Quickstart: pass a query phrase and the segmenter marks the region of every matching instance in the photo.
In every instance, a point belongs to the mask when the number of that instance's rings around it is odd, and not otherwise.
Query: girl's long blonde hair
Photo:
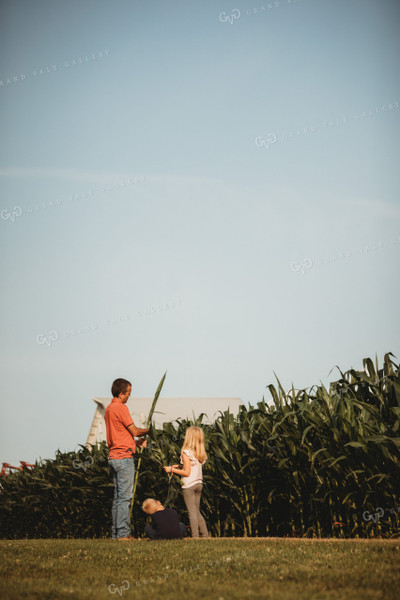
[[[205,450],[204,439],[204,435],[203,431],[200,427],[192,426],[188,428],[187,427],[182,448],[182,452],[187,449],[188,450],[192,450],[194,454],[198,461],[202,464],[206,461],[207,457]]]

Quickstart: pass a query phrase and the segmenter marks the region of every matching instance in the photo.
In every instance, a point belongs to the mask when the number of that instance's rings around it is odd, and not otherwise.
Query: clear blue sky
[[[400,3],[386,0],[285,0],[270,3],[199,0],[94,0],[3,0],[0,11],[0,141],[1,328],[1,388],[0,463],[53,457],[56,449],[69,450],[86,440],[94,409],[92,396],[108,396],[113,379],[124,376],[134,382],[133,396],[152,396],[166,368],[165,396],[240,396],[245,403],[259,401],[277,373],[285,386],[305,387],[332,380],[331,367],[360,368],[364,357],[391,351],[400,357],[399,297],[400,245],[399,158],[400,93]]]

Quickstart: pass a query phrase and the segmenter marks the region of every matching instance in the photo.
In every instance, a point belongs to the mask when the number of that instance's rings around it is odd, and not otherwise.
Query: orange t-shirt
[[[130,458],[135,453],[136,447],[134,439],[126,427],[134,423],[126,405],[117,398],[113,398],[111,402],[106,408],[104,417],[105,419],[107,435],[107,442],[109,449],[109,459],[115,459]]]

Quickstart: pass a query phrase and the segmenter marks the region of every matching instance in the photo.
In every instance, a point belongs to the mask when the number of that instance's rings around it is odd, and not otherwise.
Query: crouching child
[[[173,509],[168,508],[164,508],[160,501],[150,498],[144,501],[141,509],[152,517],[152,525],[147,524],[144,529],[145,534],[151,539],[182,539],[185,535],[186,527],[184,523],[180,522],[177,512]]]

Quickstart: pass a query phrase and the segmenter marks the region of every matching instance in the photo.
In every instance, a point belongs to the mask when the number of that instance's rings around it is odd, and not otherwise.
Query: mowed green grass
[[[320,540],[265,538],[225,539],[156,541],[139,540],[124,542],[109,540],[26,540],[14,541],[0,540],[0,598],[16,600],[31,599],[61,599],[103,600],[125,599],[197,600],[201,598],[220,600],[266,599],[281,600],[331,599],[339,600],[398,599],[400,595],[400,540]]]

